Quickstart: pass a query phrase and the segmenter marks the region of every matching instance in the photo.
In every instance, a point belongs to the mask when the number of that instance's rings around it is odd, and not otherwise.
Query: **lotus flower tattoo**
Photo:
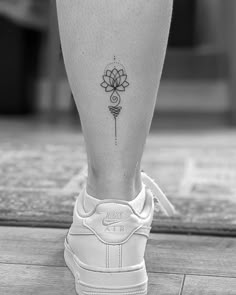
[[[106,92],[111,92],[110,99],[110,101],[113,105],[108,106],[108,108],[111,113],[112,114],[115,121],[115,143],[117,146],[117,118],[122,109],[121,105],[120,107],[121,99],[119,92],[124,92],[126,88],[130,85],[127,81],[127,75],[124,68],[120,63],[114,62],[114,63],[110,64],[105,70],[103,77],[103,81],[100,85],[104,88]]]

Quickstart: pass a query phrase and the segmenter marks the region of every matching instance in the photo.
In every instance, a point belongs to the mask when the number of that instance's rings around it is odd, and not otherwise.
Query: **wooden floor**
[[[147,246],[146,259],[147,267],[149,274],[149,295],[210,295],[236,295],[236,238],[226,237],[192,236],[179,235],[152,234]],[[65,266],[63,256],[63,242],[67,231],[63,229],[15,227],[0,227],[0,295],[27,295],[31,294],[50,295],[75,295],[73,276]]]

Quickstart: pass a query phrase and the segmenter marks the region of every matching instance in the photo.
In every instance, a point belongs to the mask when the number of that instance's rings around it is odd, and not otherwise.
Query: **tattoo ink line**
[[[106,92],[111,92],[110,99],[110,103],[111,101],[112,105],[109,105],[108,108],[110,112],[113,116],[115,125],[115,145],[117,145],[117,118],[122,110],[122,106],[120,106],[121,101],[121,97],[119,93],[120,92],[124,92],[125,88],[129,86],[129,84],[127,81],[127,75],[124,66],[116,61],[116,57],[114,55],[114,62],[111,63],[106,66],[103,77],[103,81],[100,85],[104,88]]]

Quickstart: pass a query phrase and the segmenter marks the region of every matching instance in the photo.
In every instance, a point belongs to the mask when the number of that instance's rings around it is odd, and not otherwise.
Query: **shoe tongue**
[[[111,199],[100,200],[94,197],[93,197],[86,192],[86,190],[85,189],[83,204],[85,212],[89,212],[93,210],[95,206],[99,203],[101,203],[108,200],[115,203],[119,203],[115,200]],[[139,213],[141,212],[144,206],[145,198],[145,186],[143,185],[141,192],[137,195],[135,199],[131,201],[124,201],[126,202],[136,211]]]
[[[146,197],[146,193],[145,186],[143,185],[141,190],[139,194],[136,197],[136,198],[129,202],[128,202],[134,210],[138,212],[138,213],[142,213],[141,212],[143,209]]]
[[[83,200],[83,204],[85,212],[89,212],[93,210],[97,203],[99,203],[100,200],[93,197],[88,194],[86,190],[85,189]]]

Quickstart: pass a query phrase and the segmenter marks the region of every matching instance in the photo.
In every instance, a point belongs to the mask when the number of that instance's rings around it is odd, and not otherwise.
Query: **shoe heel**
[[[78,295],[143,295],[147,295],[147,275],[145,265],[141,269],[125,272],[106,272],[92,271],[84,268],[79,265],[75,260],[73,254],[68,247],[65,247],[64,255],[65,261],[68,267],[71,271],[75,279],[76,291]]]

